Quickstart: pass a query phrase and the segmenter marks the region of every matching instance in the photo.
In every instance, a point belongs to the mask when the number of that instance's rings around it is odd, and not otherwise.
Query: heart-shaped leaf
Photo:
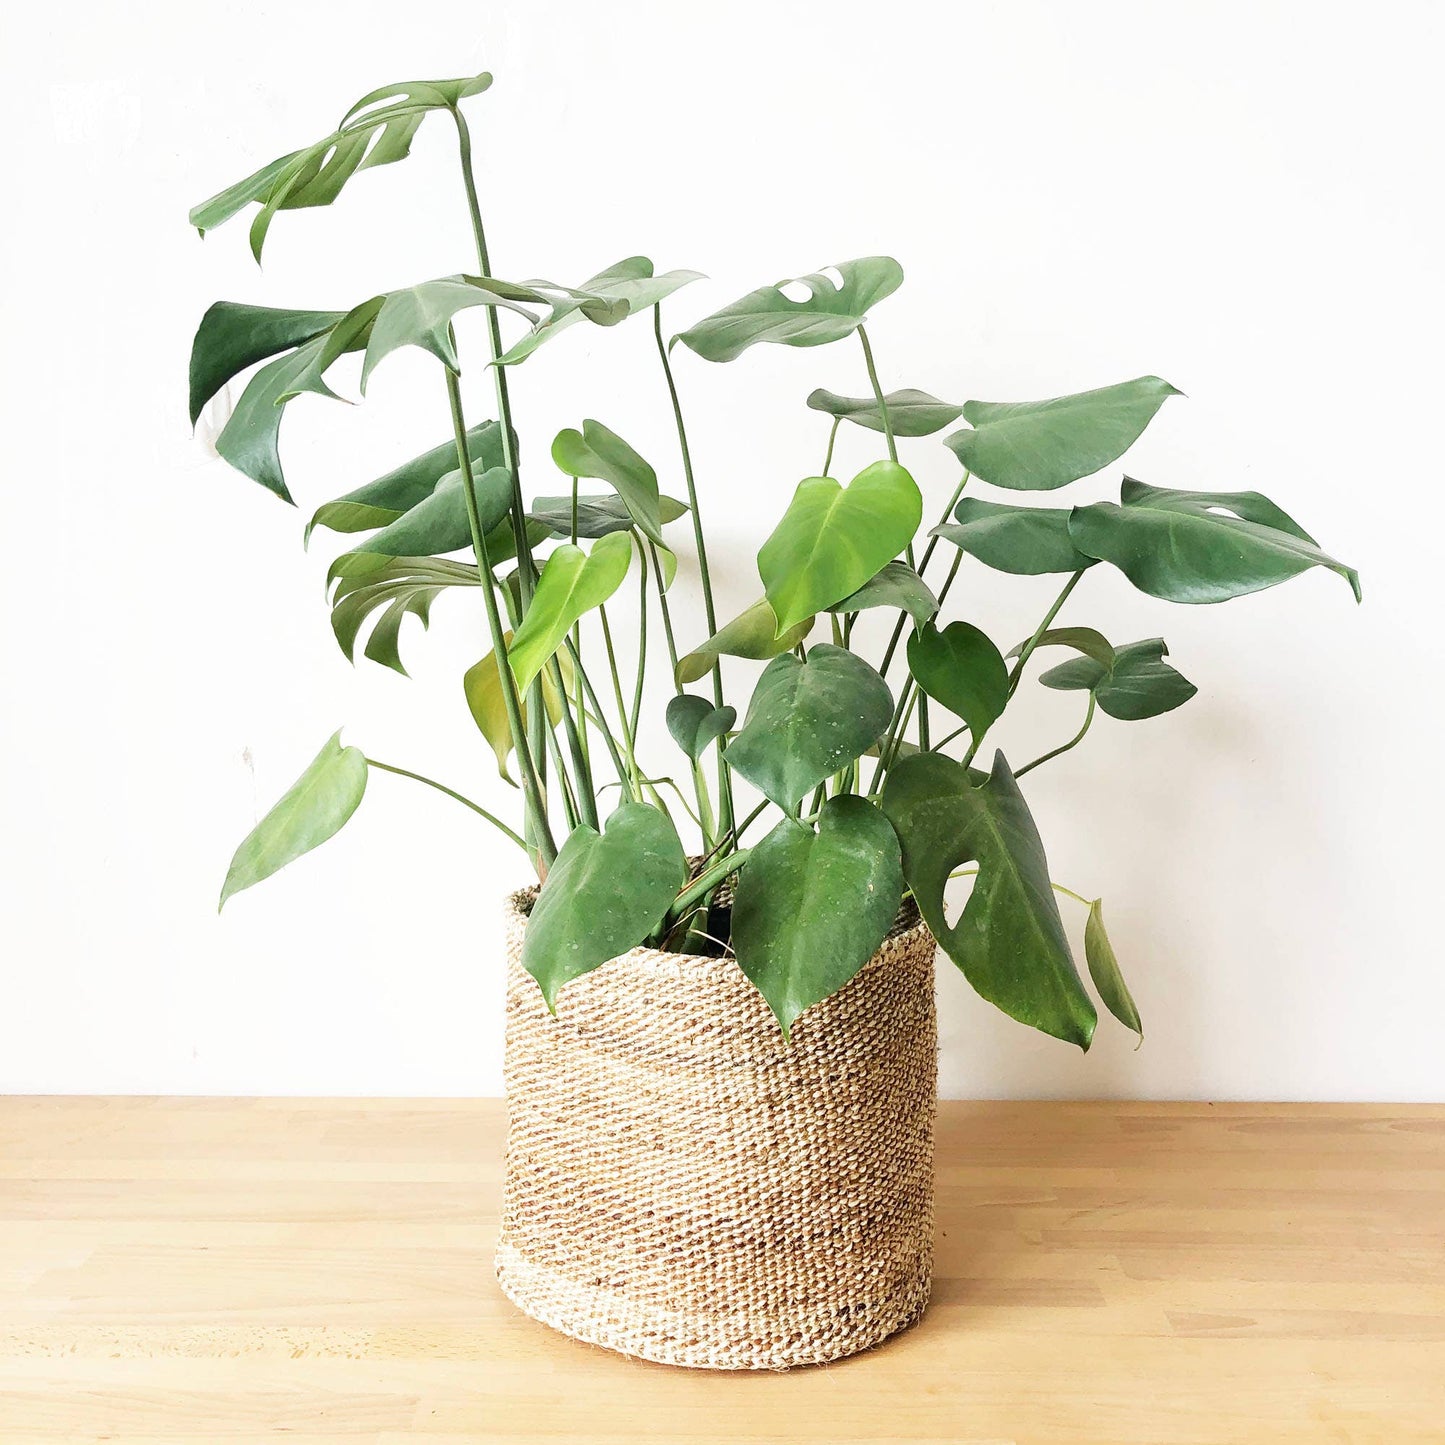
[[[1136,587],[1150,595],[1177,602],[1195,604],[1214,603],[1272,587],[1318,565],[1343,576],[1359,602],[1361,594],[1357,572],[1322,552],[1311,536],[1270,500],[1255,492],[1198,492],[1156,488],[1126,477],[1121,490],[1121,505],[1102,503],[1074,508],[1069,525],[1072,542],[1079,550],[1119,567]]]
[[[858,590],[831,607],[830,611],[841,613],[854,612],[877,607],[893,607],[907,613],[920,627],[938,611],[939,604],[935,596],[915,570],[905,562],[896,560],[888,563]]]
[[[765,598],[746,609],[705,642],[679,660],[676,671],[677,683],[684,685],[698,680],[711,672],[718,656],[733,656],[751,660],[766,660],[788,652],[804,640],[813,627],[814,620],[811,616],[779,634],[777,616]]]
[[[724,736],[736,723],[736,709],[730,706],[717,707],[710,699],[680,693],[669,701],[666,712],[666,722],[671,737],[692,762],[696,763],[708,746],[718,738]]]
[[[743,728],[724,749],[728,764],[788,814],[796,815],[805,793],[855,759],[882,735],[892,716],[893,701],[887,685],[873,668],[849,650],[821,643],[810,649],[805,662],[788,653],[774,658],[758,679]]]
[[[577,498],[575,523],[577,537],[591,539],[632,528],[636,523],[622,498],[615,495],[598,496],[582,495]],[[556,535],[571,537],[573,528],[573,499],[569,496],[546,496],[535,498],[528,516]],[[658,515],[663,526],[686,514],[689,509],[685,503],[660,493]]]
[[[467,670],[463,680],[464,691],[469,710],[478,728],[495,753],[501,778],[515,786],[506,766],[514,748],[496,654],[491,652]],[[545,669],[541,676],[542,695],[551,725],[555,728],[561,720],[563,702],[550,672]],[[558,656],[563,685],[570,688],[573,675],[571,656],[564,650]],[[523,696],[520,701],[523,724],[527,717],[527,698]],[[506,632],[504,640],[510,644],[512,633]]]
[[[357,747],[340,745],[340,731],[332,736],[297,781],[269,811],[235,851],[219,900],[222,908],[229,897],[261,881],[335,835],[354,813],[364,794],[368,772],[366,757]]]
[[[525,690],[560,646],[579,618],[611,597],[627,575],[633,545],[627,533],[614,533],[597,540],[589,553],[569,543],[559,545],[544,564],[531,603],[507,652],[519,690]]]
[[[1143,720],[1177,708],[1195,695],[1198,689],[1162,658],[1169,652],[1162,638],[1154,638],[1114,648],[1113,667],[1105,667],[1097,657],[1082,656],[1054,667],[1040,676],[1041,684],[1057,690],[1080,690],[1092,692],[1101,710],[1119,720]]]
[[[1066,627],[1046,630],[1034,641],[1032,650],[1056,646],[1067,647],[1094,661],[1105,673],[1112,672],[1116,661],[1115,649],[1097,630],[1085,627]],[[1007,657],[1012,658],[1020,656],[1029,643],[1024,641],[1011,649]]]
[[[935,527],[931,533],[948,541],[995,569],[1019,576],[1075,572],[1094,565],[1096,560],[1076,550],[1069,533],[1070,509],[1020,507],[964,497],[955,510],[956,521]]]
[[[860,472],[846,488],[831,477],[811,477],[800,483],[784,516],[758,553],[758,567],[767,597],[777,615],[780,630],[787,629],[857,591],[911,542],[922,516],[922,495],[910,474],[895,462],[881,461]]]
[[[231,379],[250,366],[276,354],[293,349],[331,329],[346,313],[278,309],[222,301],[214,304],[205,312],[194,339],[190,361],[190,420],[195,425],[205,404]]]
[[[659,490],[655,471],[626,441],[598,421],[586,419],[581,432],[570,428],[558,433],[552,444],[552,458],[560,470],[575,478],[586,477],[605,481],[614,488],[641,532],[655,543],[662,544]]]
[[[755,343],[766,342],[816,347],[851,335],[866,318],[869,308],[898,289],[903,279],[903,269],[891,257],[875,256],[839,263],[835,268],[841,279],[841,286],[821,272],[760,288],[701,321],[676,337],[705,360],[729,362]],[[795,300],[784,291],[785,286],[807,290],[807,298]]]
[[[1167,398],[1181,393],[1159,377],[1147,376],[1104,388],[1042,401],[1013,403],[967,402],[962,413],[972,427],[953,434],[944,441],[973,475],[995,486],[1025,490],[1052,490],[1098,471],[1120,457],[1136,440]]]
[[[957,419],[962,413],[962,407],[942,401],[923,391],[908,388],[886,394],[884,398],[889,426],[894,436],[915,438],[934,434]],[[880,433],[885,432],[882,410],[875,397],[847,398],[820,388],[811,393],[807,399],[808,407]]]
[[[549,1009],[553,1010],[561,986],[641,944],[659,925],[686,877],[687,863],[675,828],[665,814],[645,803],[624,803],[609,817],[601,834],[584,823],[575,828],[562,846],[532,909],[523,945],[522,964],[538,982]]]
[[[739,967],[764,996],[787,1038],[797,1017],[847,984],[880,947],[897,914],[904,886],[899,841],[886,817],[869,801],[855,794],[830,798],[821,810],[817,828],[785,818],[754,849],[739,878],[732,913],[732,935]]]
[[[461,469],[454,469],[439,480],[432,492],[395,521],[382,528],[355,550],[386,556],[422,557],[443,554],[472,546],[473,540],[465,499],[465,489]],[[473,477],[473,490],[484,536],[490,534],[507,516],[513,496],[512,473],[500,465]]]
[[[978,627],[956,620],[940,631],[929,622],[909,638],[907,652],[910,673],[925,693],[948,708],[968,725],[972,743],[976,747],[1007,705],[1009,680],[1007,665],[993,642]]]
[[[1053,893],[1044,851],[1034,821],[1002,754],[996,755],[992,773],[986,779],[939,753],[920,753],[895,763],[886,780],[881,804],[901,840],[904,875],[933,934],[980,995],[1016,1019],[1087,1050],[1098,1017],[1075,968]],[[971,862],[978,864],[978,878],[956,926],[949,925],[943,893],[954,867]]]
[[[1090,905],[1085,930],[1085,952],[1088,969],[1100,997],[1113,1016],[1138,1035],[1141,1042],[1143,1037],[1141,1020],[1135,1003],[1120,970],[1114,950],[1105,929],[1102,912],[1102,900],[1096,899]]]

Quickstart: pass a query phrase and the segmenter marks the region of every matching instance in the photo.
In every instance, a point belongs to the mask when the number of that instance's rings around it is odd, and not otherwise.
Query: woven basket
[[[509,1117],[503,1217],[495,1267],[503,1291],[523,1312],[575,1338],[662,1363],[720,1369],[781,1368],[833,1360],[872,1346],[919,1318],[929,1294],[933,1237],[933,1148],[937,1049],[933,986],[934,941],[910,904],[876,955],[844,989],[800,1018],[786,1046],[766,1005],[733,961],[636,949],[565,987],[554,1019],[519,960],[534,889],[508,900],[507,1084]]]

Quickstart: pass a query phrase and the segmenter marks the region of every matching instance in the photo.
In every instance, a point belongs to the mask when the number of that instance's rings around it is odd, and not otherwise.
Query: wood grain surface
[[[532,1442],[565,1445],[929,1442],[933,1445],[1304,1445],[1415,1445],[1445,1442],[1445,1107],[996,1103],[943,1104],[939,1156],[939,1255],[933,1302],[922,1324],[874,1352],[823,1368],[776,1374],[706,1374],[646,1365],[569,1341],[514,1313],[490,1277],[504,1124],[497,1101],[0,1099],[0,1441],[236,1442]]]

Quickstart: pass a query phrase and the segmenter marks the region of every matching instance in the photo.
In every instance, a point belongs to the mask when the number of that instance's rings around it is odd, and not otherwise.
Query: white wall
[[[1065,614],[1123,640],[1163,632],[1200,697],[1146,725],[1101,722],[1087,749],[1038,774],[1030,792],[1060,881],[1100,894],[1147,1023],[1144,1049],[1106,1020],[1088,1057],[997,1016],[941,961],[946,1094],[1433,1099],[1445,1096],[1445,963],[1439,943],[1441,389],[1440,12],[1432,5],[1052,3],[687,5],[266,3],[114,5],[81,0],[4,21],[7,216],[3,226],[4,672],[0,772],[0,1090],[473,1094],[499,1090],[498,895],[519,880],[518,860],[446,800],[378,776],[355,823],[337,841],[215,916],[214,901],[232,846],[338,725],[367,749],[505,803],[461,702],[457,675],[480,651],[480,611],[445,597],[428,636],[408,635],[411,681],[337,653],[320,596],[329,547],[301,554],[301,516],[211,458],[189,434],[183,397],[190,332],[212,298],[329,308],[468,264],[469,242],[446,125],[428,124],[408,165],[364,176],[333,210],[282,216],[259,274],[237,223],[200,242],[185,224],[187,206],[274,155],[316,137],[362,90],[395,79],[493,69],[497,86],[471,106],[499,270],[573,281],[632,251],[712,275],[670,308],[676,327],[756,285],[857,254],[896,253],[909,277],[871,326],[885,381],[959,398],[1032,399],[1157,371],[1181,387],[1129,461],[1132,473],[1164,485],[1264,489],[1364,573],[1365,606],[1325,572],[1220,608],[1170,608],[1097,568]],[[818,467],[826,428],[801,402],[816,384],[856,394],[866,385],[854,346],[758,349],[727,368],[678,360],[728,605],[755,594],[752,554],[799,477]],[[678,490],[669,421],[645,322],[610,333],[575,331],[516,374],[532,490],[555,490],[544,448],[554,429],[595,414],[638,442]],[[415,353],[387,363],[359,409],[303,399],[284,427],[302,511],[446,436],[446,407],[434,366]],[[968,568],[959,602],[1007,642],[1029,632],[1055,585]],[[1001,739],[1021,759],[1071,731],[1078,699],[1037,692],[1037,711]],[[936,510],[953,480],[948,453],[920,442],[909,453]],[[1092,500],[1117,487],[1117,469],[1074,490]],[[466,378],[477,416],[489,391],[477,367]]]

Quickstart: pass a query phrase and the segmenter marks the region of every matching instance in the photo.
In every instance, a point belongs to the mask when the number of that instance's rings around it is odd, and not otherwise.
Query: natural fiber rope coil
[[[509,1121],[502,1228],[496,1259],[500,1287],[523,1312],[573,1337],[658,1362],[706,1368],[778,1368],[833,1360],[875,1344],[919,1317],[929,1292],[933,1236],[933,1146],[937,1052],[933,986],[934,941],[910,904],[879,951],[846,987],[802,1017],[786,1045],[764,1001],[731,960],[636,949],[565,987],[554,1019],[519,961],[533,889],[508,900],[506,1073]]]

